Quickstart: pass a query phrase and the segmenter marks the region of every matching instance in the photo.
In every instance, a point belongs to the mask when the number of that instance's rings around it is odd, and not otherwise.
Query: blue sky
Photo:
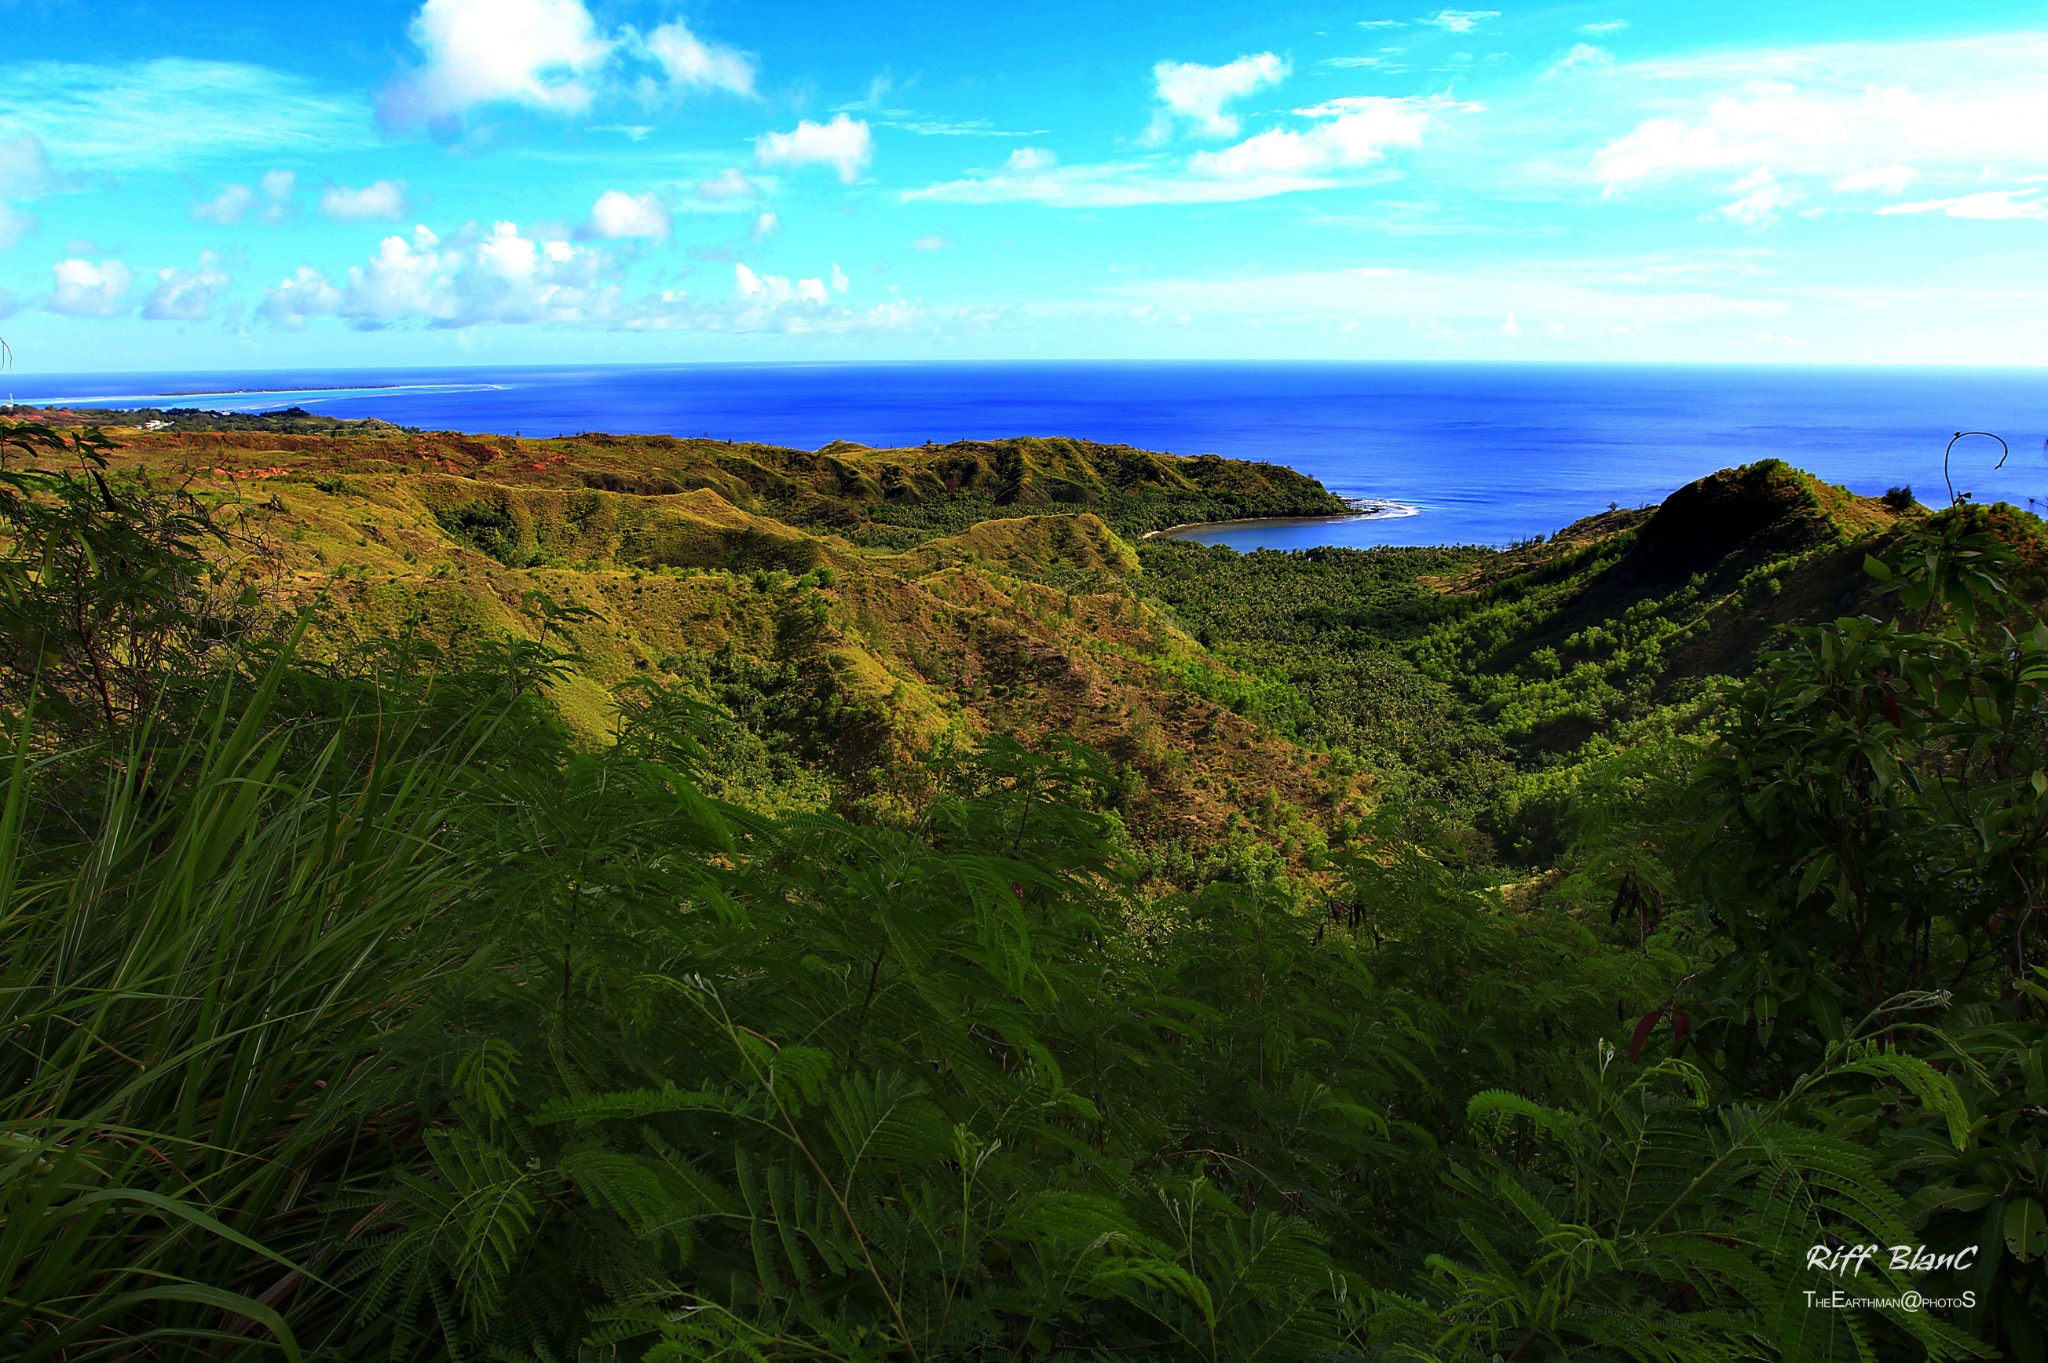
[[[0,328],[23,372],[698,360],[1109,358],[1616,360],[1938,364],[2048,364],[2048,19],[2037,4],[1591,2],[1462,10],[1394,2],[1108,5],[605,3],[601,0],[372,0],[346,5],[0,0]]]

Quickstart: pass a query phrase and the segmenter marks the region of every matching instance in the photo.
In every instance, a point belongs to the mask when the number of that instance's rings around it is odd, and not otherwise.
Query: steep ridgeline
[[[1303,743],[1349,749],[1420,796],[1446,801],[1493,831],[1502,848],[1537,863],[1557,850],[1557,791],[1579,765],[1626,746],[1638,732],[1692,724],[1713,678],[1746,675],[1789,628],[1879,609],[1876,583],[1862,565],[1928,514],[1907,496],[1858,497],[1775,460],[1703,477],[1654,508],[1610,512],[1577,522],[1541,542],[1505,552],[1459,549],[1321,550],[1243,555],[1181,542],[1149,541],[1140,548],[1146,590],[1236,672],[1256,678],[1251,712]],[[2030,518],[1996,507],[1986,512],[2001,539],[2039,549]]]
[[[409,431],[379,423],[352,423],[330,435],[298,435],[295,420],[259,418],[285,429],[162,430],[122,436],[143,459],[205,473],[281,467],[294,474],[390,475],[435,472],[477,479],[505,489],[589,489],[649,496],[708,490],[739,509],[879,548],[902,548],[988,520],[1039,514],[1095,514],[1126,537],[1182,523],[1245,517],[1341,514],[1349,507],[1313,479],[1282,466],[1206,456],[1184,457],[1080,440],[1021,438],[880,450],[840,440],[814,452],[749,442],[597,434],[542,440]],[[519,546],[544,558],[555,551],[542,525]],[[519,498],[491,498],[508,517],[520,519]]]

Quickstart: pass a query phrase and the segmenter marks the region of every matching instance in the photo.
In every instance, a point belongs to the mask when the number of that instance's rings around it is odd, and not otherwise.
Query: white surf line
[[[414,384],[359,388],[343,387],[188,391],[162,393],[37,397],[16,399],[23,404],[48,405],[95,402],[160,402],[199,399],[239,398],[260,399],[300,397],[315,401],[328,401],[342,398],[420,393],[448,393],[510,391],[511,384]]]

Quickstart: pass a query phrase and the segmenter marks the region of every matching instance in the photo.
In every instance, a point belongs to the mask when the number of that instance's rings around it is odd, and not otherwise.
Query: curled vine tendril
[[[1974,437],[1990,438],[2000,444],[2003,454],[1993,470],[2002,469],[2010,454],[2010,448],[2003,438],[1993,433],[1982,431],[1955,432],[1945,450],[1943,466],[1944,476],[1952,506],[1960,504],[1971,495],[1967,492],[1959,496],[1956,492],[1950,474],[1950,456],[1956,443],[1965,438]]]

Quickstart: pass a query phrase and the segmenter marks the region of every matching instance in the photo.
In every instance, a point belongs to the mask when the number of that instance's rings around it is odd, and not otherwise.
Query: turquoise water
[[[839,438],[882,446],[1014,435],[1067,435],[1187,454],[1210,453],[1282,463],[1316,476],[1340,495],[1390,502],[1415,514],[1314,524],[1221,527],[1199,537],[1241,548],[1462,542],[1496,544],[1548,532],[1596,510],[1655,502],[1683,483],[1719,468],[1775,455],[1864,494],[1907,483],[1930,505],[1945,504],[1942,449],[1956,430],[1990,429],[2011,443],[2005,469],[1993,471],[1999,447],[1981,439],[1957,447],[1954,482],[1983,501],[2048,499],[2048,371],[1504,365],[1094,364],[973,365],[717,365],[61,376],[7,375],[14,399],[260,411],[294,405],[341,417],[373,416],[415,427],[542,436],[592,431],[722,436],[814,448]]]

